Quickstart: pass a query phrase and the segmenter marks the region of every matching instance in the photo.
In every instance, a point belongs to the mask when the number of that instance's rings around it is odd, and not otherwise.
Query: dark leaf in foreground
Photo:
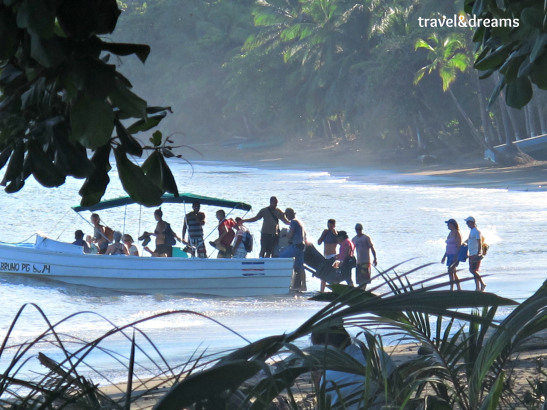
[[[3,180],[0,184],[4,186],[9,182],[14,180],[22,174],[23,168],[23,163],[25,151],[25,145],[23,141],[18,141],[15,145],[15,147],[12,153],[5,172]]]
[[[111,149],[109,145],[106,145],[96,150],[91,160],[94,166],[94,171],[86,180],[80,189],[79,193],[82,198],[80,204],[82,206],[88,206],[93,205],[99,202],[103,196],[106,190],[106,188],[110,180],[108,173],[111,168],[109,160]]]
[[[115,148],[114,152],[120,180],[124,189],[136,202],[146,206],[157,206],[161,204],[161,196],[163,192],[151,179],[146,176],[141,168],[128,159],[125,152],[119,148]]]
[[[235,361],[222,364],[187,377],[184,381],[174,386],[154,407],[154,409],[170,410],[181,409],[206,400],[213,400],[219,397],[222,393],[226,393],[240,386],[243,382],[256,374],[262,367],[261,363],[257,361]]]
[[[47,154],[42,149],[37,142],[33,141],[29,143],[28,150],[28,156],[32,173],[35,179],[44,186],[49,187],[57,187],[61,185],[65,182],[65,177],[55,166]]]

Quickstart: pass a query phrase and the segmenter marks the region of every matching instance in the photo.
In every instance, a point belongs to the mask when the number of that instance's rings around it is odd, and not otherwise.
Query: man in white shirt
[[[469,256],[469,271],[474,277],[476,287],[475,291],[484,291],[486,286],[478,272],[480,267],[481,261],[483,257],[482,252],[482,239],[481,232],[477,228],[475,218],[470,216],[464,220],[470,229],[469,237],[467,241]]]

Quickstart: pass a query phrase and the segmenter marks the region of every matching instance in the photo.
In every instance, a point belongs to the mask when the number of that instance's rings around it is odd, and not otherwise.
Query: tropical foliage
[[[367,408],[444,409],[506,408],[533,402],[514,391],[511,361],[525,346],[530,337],[546,329],[547,282],[532,296],[520,304],[490,293],[442,290],[448,283],[431,284],[436,278],[413,284],[410,279],[414,270],[398,276],[394,267],[380,274],[375,280],[382,283],[369,292],[341,285],[332,285],[332,291],[315,297],[326,305],[294,331],[280,335],[273,335],[248,344],[241,348],[215,356],[198,352],[185,363],[170,364],[150,339],[139,330],[139,323],[166,315],[195,314],[187,311],[166,312],[119,328],[113,325],[112,330],[92,341],[75,340],[59,332],[59,327],[73,319],[74,315],[54,324],[46,320],[47,330],[33,340],[16,346],[10,346],[9,339],[26,307],[17,315],[0,349],[0,357],[9,364],[0,377],[0,395],[4,407],[29,408],[63,407],[69,404],[82,408],[129,408],[129,404],[145,395],[161,393],[156,409],[200,408],[204,409],[237,408],[264,409],[278,401],[282,392],[290,408],[298,408],[296,396],[300,376],[329,369],[366,376],[356,393],[346,399],[345,406],[363,400]],[[112,357],[115,362],[126,366],[128,377],[127,388],[119,398],[105,396],[91,380],[80,373],[79,368],[90,365],[88,359],[97,350]],[[365,358],[365,366],[338,348],[317,345],[308,346],[304,339],[314,332],[328,329],[341,324],[358,336],[356,342]],[[42,342],[57,346],[62,353],[63,360],[55,362],[41,354],[38,358],[49,370],[38,377],[24,378],[31,351],[39,351]],[[416,343],[422,347],[420,354],[395,364],[385,357],[381,333],[393,343]],[[118,334],[130,341],[127,357],[119,357],[102,344]],[[329,408],[329,394],[334,389],[321,383],[314,392],[319,408]],[[514,306],[513,311],[501,321],[497,319],[499,306]],[[134,360],[138,350],[153,364],[141,365]],[[157,377],[147,383],[139,375],[144,371],[149,378],[152,370]],[[100,370],[91,368],[93,377],[102,377]],[[539,372],[536,386],[541,386],[543,373]],[[137,334],[147,343],[135,343]]]
[[[299,0],[218,0],[207,2],[199,0],[115,1],[1,0],[0,5],[0,164],[7,193],[20,190],[30,175],[46,187],[60,186],[69,177],[85,179],[80,191],[83,205],[98,202],[110,181],[111,152],[125,190],[140,203],[157,204],[160,193],[178,191],[164,157],[173,156],[173,144],[219,143],[236,135],[255,140],[307,141],[324,145],[343,144],[356,149],[382,150],[394,156],[402,151],[424,153],[442,149],[456,154],[473,146],[481,155],[484,148],[547,133],[546,60],[545,5],[540,0],[513,3],[465,0],[465,10],[476,17],[518,19],[519,28],[461,28],[419,26],[419,19],[458,15],[464,7],[463,1],[436,2],[429,0]],[[414,84],[423,67],[435,67],[441,78],[426,76]],[[160,122],[171,139],[149,134]],[[151,151],[154,157],[143,167],[138,159]],[[474,60],[483,80],[477,81],[477,72],[467,62]],[[168,105],[160,107],[150,106],[144,99]],[[447,104],[444,89],[454,104]],[[133,44],[134,39],[152,45]],[[176,115],[166,116],[172,106]],[[474,40],[479,50],[471,49]]]
[[[234,136],[244,136],[251,140],[276,138],[291,141],[310,141],[317,144],[346,144],[357,149],[384,149],[388,152],[450,150],[456,153],[474,147],[482,152],[484,148],[547,132],[545,93],[538,92],[523,111],[518,111],[499,101],[487,107],[488,97],[496,92],[495,74],[479,82],[470,61],[475,60],[471,28],[419,27],[418,18],[439,18],[462,13],[463,2],[435,2],[423,0],[358,1],[332,0],[272,0],[255,2],[247,0],[220,0],[213,2],[186,2],[184,7],[178,7],[170,0],[146,3],[135,0],[127,3],[127,14],[115,35],[121,39],[133,38],[146,29],[153,47],[158,53],[158,60],[138,71],[129,66],[122,68],[138,79],[144,94],[153,99],[165,98],[178,114],[166,119],[168,128],[185,134],[185,141],[214,142]],[[416,72],[433,62],[425,48],[415,49],[415,43],[421,39],[429,43],[433,34],[443,40],[458,37],[459,45],[455,53],[465,57],[445,94],[442,81],[435,77],[425,77],[414,86]],[[230,26],[219,16],[232,16]]]
[[[478,70],[485,71],[484,76],[489,76],[496,71],[501,74],[492,99],[496,99],[501,90],[506,89],[506,103],[513,107],[520,108],[528,104],[532,97],[533,91],[532,83],[541,89],[547,90],[547,18],[547,4],[541,1],[515,2],[505,1],[500,4],[481,0],[465,0],[465,8],[467,12],[483,19],[518,19],[518,27],[482,27],[475,32],[474,40],[479,47],[479,53],[475,62],[475,66]]]
[[[115,29],[120,12],[115,0],[98,2],[92,1],[4,0],[0,3],[0,169],[6,166],[2,183],[8,193],[16,192],[22,188],[30,174],[45,187],[56,187],[63,184],[67,177],[86,179],[80,190],[83,205],[94,204],[101,199],[109,182],[110,154],[114,153],[118,174],[125,190],[138,202],[149,205],[159,204],[161,195],[165,192],[177,193],[177,187],[163,156],[172,156],[170,148],[158,132],[151,140],[153,146],[147,148],[154,152],[143,168],[130,158],[143,156],[143,145],[132,135],[145,132],[155,127],[167,114],[169,107],[151,107],[141,98],[132,92],[132,84],[108,61],[117,56],[135,55],[143,64],[150,52],[149,46],[140,44],[116,43],[101,38]]]

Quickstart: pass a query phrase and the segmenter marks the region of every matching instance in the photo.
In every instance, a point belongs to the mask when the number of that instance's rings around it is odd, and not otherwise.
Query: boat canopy
[[[166,194],[162,196],[162,203],[192,203],[195,201],[199,201],[201,205],[205,205],[222,207],[226,207],[248,211],[252,208],[249,204],[241,202],[228,200],[217,198],[204,196],[188,193],[182,193],[177,197],[171,194]],[[73,206],[72,208],[75,212],[90,211],[96,211],[118,207],[136,203],[131,197],[127,196],[102,201],[94,205],[88,206]]]

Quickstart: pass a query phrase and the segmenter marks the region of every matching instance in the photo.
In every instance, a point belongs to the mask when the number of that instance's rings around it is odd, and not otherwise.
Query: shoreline
[[[473,188],[496,189],[515,191],[541,192],[547,190],[547,162],[536,162],[531,164],[511,167],[500,167],[476,157],[442,164],[421,164],[415,159],[406,157],[395,163],[381,161],[359,151],[353,151],[338,147],[306,149],[306,154],[302,153],[304,148],[291,150],[286,148],[274,148],[262,150],[240,150],[234,147],[218,147],[204,146],[199,148],[202,157],[194,156],[186,158],[190,163],[209,162],[218,162],[236,166],[275,170],[291,170],[325,172],[333,176],[372,184],[387,185],[408,185],[456,188]],[[536,346],[528,346],[516,357],[512,358],[519,383],[515,388],[522,392],[531,389],[526,381],[538,376],[536,365],[539,361],[547,361],[547,349],[537,346],[547,346],[547,332],[537,336]],[[419,346],[416,342],[384,347],[396,363],[402,363],[416,356]],[[315,399],[311,377],[306,376],[299,379],[297,400],[302,408],[310,408]],[[152,393],[139,400],[141,406],[131,408],[151,408],[158,396]],[[125,383],[101,387],[101,390],[110,394],[125,390]],[[161,385],[161,380],[150,380],[152,386],[157,383]],[[160,388],[156,393],[164,393],[166,388]]]
[[[411,154],[397,155],[382,153],[376,154],[348,147],[335,146],[319,148],[304,145],[290,149],[285,147],[266,149],[241,150],[236,147],[213,147],[209,145],[203,145],[195,148],[201,153],[201,157],[193,156],[186,158],[189,162],[218,161],[240,166],[275,170],[284,169],[327,172],[332,175],[362,182],[381,185],[413,185],[455,188],[477,188],[500,189],[512,191],[537,192],[547,191],[547,161],[535,161],[529,164],[508,167],[496,165],[477,156],[462,157],[438,163],[426,164]]]

